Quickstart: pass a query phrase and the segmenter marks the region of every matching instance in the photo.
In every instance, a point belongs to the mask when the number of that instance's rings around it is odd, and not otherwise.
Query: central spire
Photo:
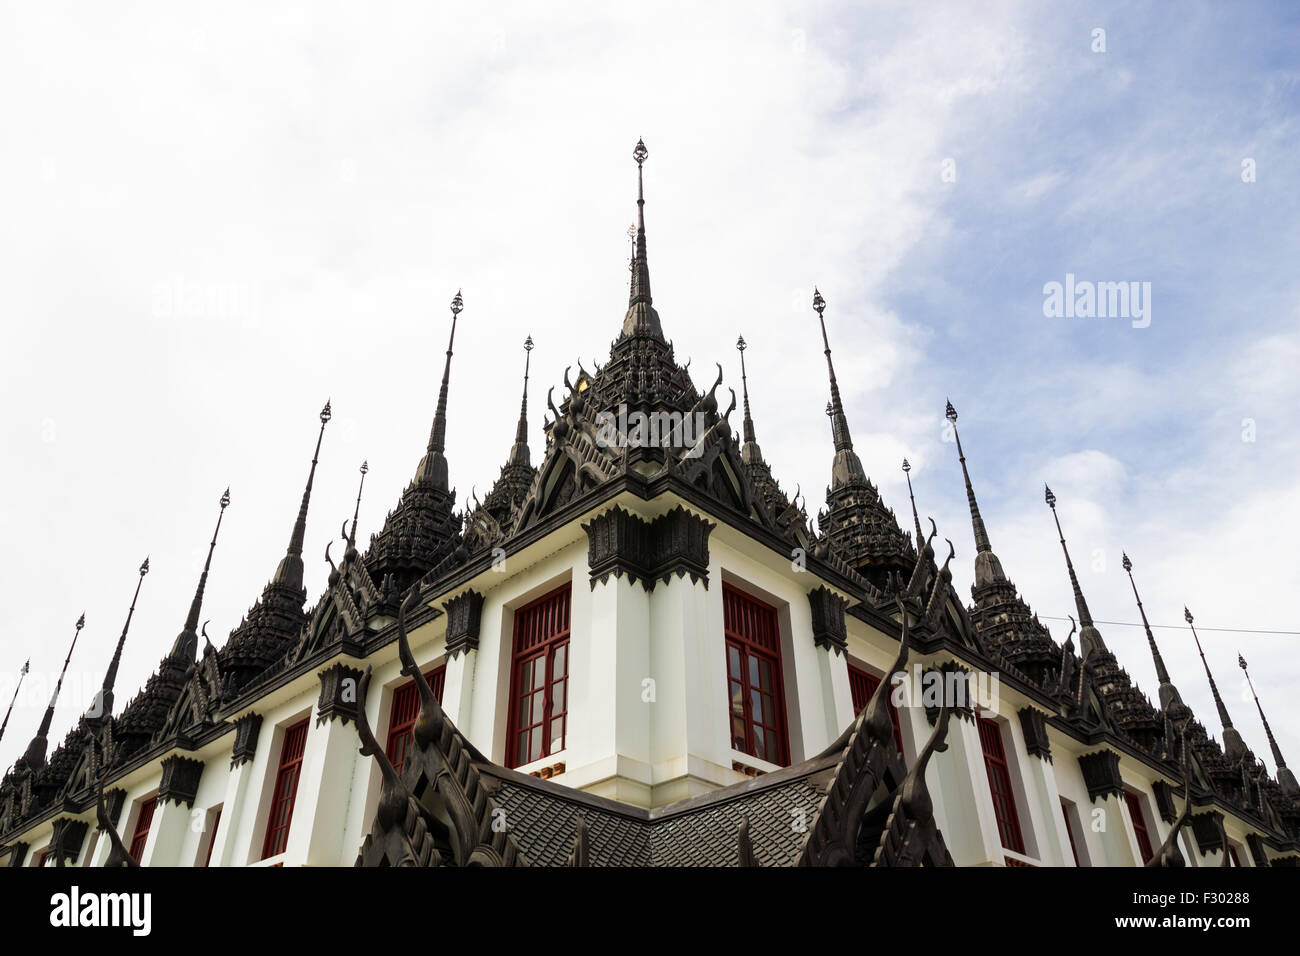
[[[762,460],[761,450],[756,442],[755,431],[751,415],[750,405],[747,388],[747,378],[744,354],[747,346],[742,334],[737,340],[736,348],[740,354],[742,372],[743,418],[743,436],[744,440],[741,451],[742,462],[749,464]]]
[[[307,514],[325,426],[332,417],[331,405],[328,399],[319,415],[320,429],[306,484],[286,555],[279,564],[273,578],[273,583],[297,590],[303,590],[303,562],[301,557],[304,545]]]
[[[354,514],[347,540],[347,550],[349,554],[355,549],[356,535],[359,516],[359,510],[365,478],[368,472],[368,460],[363,460],[359,470],[360,476],[358,492],[354,509]]]
[[[1007,579],[999,560],[992,550],[988,534],[982,518],[969,474],[957,426],[958,413],[950,401],[946,401],[945,417],[951,424],[962,470],[968,501],[976,547],[975,570],[975,587],[981,587],[996,583],[1005,583]]]
[[[649,334],[662,339],[662,330],[657,312],[653,309],[648,266],[644,212],[643,163],[648,157],[648,150],[640,138],[632,154],[637,164],[638,172],[637,224],[628,309],[622,326],[622,335]]]
[[[1126,553],[1122,553],[1122,565],[1130,580],[1155,666],[1159,683],[1158,692],[1161,708],[1171,715],[1171,719],[1179,720],[1186,715],[1182,712],[1187,710],[1175,686],[1173,685],[1150,626],[1132,574],[1132,563]]]
[[[75,632],[54,690],[36,735],[29,744],[24,756],[27,765],[34,770],[44,766],[48,744],[48,736],[54,712],[68,666],[80,633],[85,624],[85,616],[83,612],[76,623]]]
[[[1045,501],[1051,508],[1065,558],[1074,596],[1076,607],[1080,620],[1080,649],[1085,661],[1094,650],[1106,651],[1106,647],[1093,621],[1073,566],[1056,510],[1056,497],[1049,487],[1045,485]]]
[[[1238,760],[1245,754],[1246,748],[1240,733],[1234,728],[1207,662],[1194,625],[1194,617],[1185,606],[1183,614],[1193,634],[1210,686],[1223,729],[1224,754],[1231,760]]]
[[[144,577],[149,571],[149,560],[147,556],[138,570],[138,580],[123,628],[104,678],[102,687],[86,716],[90,720],[103,722],[108,719],[113,709],[113,691],[122,653]]]
[[[918,554],[924,546],[924,535],[920,521],[910,477],[911,465],[907,458],[903,458],[901,467],[906,477],[914,520],[915,542]]]
[[[220,499],[220,511],[209,550],[183,630],[177,637],[167,659],[183,668],[189,666],[196,659],[199,621],[206,583],[224,511],[231,501],[228,487]]]
[[[517,427],[515,441],[510,453],[508,464],[514,464],[530,466],[530,453],[527,441],[527,401],[531,351],[534,347],[534,342],[529,334],[524,344],[526,359],[520,415]]]
[[[447,461],[445,455],[446,412],[449,386],[449,378],[457,319],[464,306],[459,289],[451,302],[452,322],[437,406],[426,455],[421,462],[415,480],[422,482],[431,482],[437,490],[447,492],[449,488]]]
[[[836,455],[833,463],[832,480],[832,489],[837,489],[851,482],[866,482],[866,476],[860,460],[854,451],[833,365],[824,319],[826,301],[815,287],[812,306],[818,315],[828,368],[831,394],[830,411]]]

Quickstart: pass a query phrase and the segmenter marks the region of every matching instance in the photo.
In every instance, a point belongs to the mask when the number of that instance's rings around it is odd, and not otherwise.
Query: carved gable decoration
[[[1042,711],[1032,707],[1025,707],[1019,711],[1019,716],[1027,750],[1029,754],[1049,762],[1053,762],[1045,717]]]
[[[1078,757],[1080,766],[1091,801],[1113,795],[1120,797],[1123,793],[1123,784],[1119,769],[1119,756],[1114,751],[1103,750]]]
[[[823,585],[808,593],[812,620],[812,628],[815,645],[839,654],[845,653],[847,649],[847,632],[845,618],[845,609],[847,602]]]
[[[713,524],[679,506],[649,522],[616,506],[594,518],[581,528],[588,534],[590,578],[591,587],[608,580],[611,574],[616,578],[626,573],[631,583],[640,582],[647,591],[651,591],[658,580],[667,583],[674,574],[679,577],[689,575],[692,582],[702,581],[708,586],[708,540]]]

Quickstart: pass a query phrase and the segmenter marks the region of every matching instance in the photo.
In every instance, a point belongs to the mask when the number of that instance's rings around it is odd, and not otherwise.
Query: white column
[[[245,760],[228,773],[221,815],[213,840],[210,867],[240,865],[236,852],[236,835],[239,822],[245,811],[245,800],[253,770],[253,760]]]
[[[350,864],[355,857],[344,859],[341,837],[346,825],[351,790],[350,786],[359,742],[355,727],[336,717],[309,728],[285,853],[285,865],[330,866]]]
[[[169,798],[166,802],[160,800],[156,806],[140,862],[143,867],[171,867],[185,865],[188,861],[183,861],[182,852],[190,831],[193,814],[192,808]]]

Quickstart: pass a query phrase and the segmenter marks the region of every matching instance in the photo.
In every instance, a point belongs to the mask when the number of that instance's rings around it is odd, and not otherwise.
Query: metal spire
[[[29,673],[30,667],[30,658],[24,664],[20,670],[18,679],[13,696],[3,721],[0,725],[0,740],[2,738],[12,712],[13,707],[25,677]]]
[[[1129,578],[1149,644],[1159,682],[1158,695],[1161,707],[1165,711],[1171,714],[1171,718],[1177,721],[1183,718],[1187,709],[1170,677],[1157,645],[1132,574],[1132,563],[1126,553],[1122,552],[1122,565]]]
[[[361,477],[359,483],[358,491],[353,519],[347,541],[348,551],[355,550],[355,544],[359,513],[359,508],[361,500],[365,477],[368,472],[368,461],[363,460],[359,470]]]
[[[763,460],[761,450],[756,441],[754,425],[752,420],[747,387],[747,377],[744,354],[748,346],[741,334],[736,341],[736,348],[740,354],[740,358],[742,369],[742,386],[744,419],[743,424],[743,436],[744,440],[741,450],[742,461],[749,464]]]
[[[105,721],[111,715],[113,708],[113,691],[122,653],[144,577],[149,571],[149,560],[147,556],[138,570],[138,580],[123,628],[104,678],[103,684],[86,716],[90,721]]]
[[[444,492],[448,491],[448,465],[444,454],[445,448],[446,416],[450,372],[457,318],[465,306],[459,289],[450,304],[452,322],[437,406],[426,455],[422,461],[416,480],[432,482],[436,489]]]
[[[1266,732],[1277,768],[1277,777],[1284,793],[1293,796],[1300,795],[1300,787],[1294,774],[1286,765],[1263,710],[1247,669],[1247,662],[1239,652],[1238,663],[1245,674]]]
[[[991,552],[991,545],[979,509],[968,471],[965,458],[956,424],[958,417],[957,412],[951,402],[946,401],[946,417],[952,426],[964,478],[973,527],[977,553]]]
[[[1074,595],[1077,612],[1080,618],[1080,648],[1085,661],[1093,650],[1106,650],[1105,645],[1093,622],[1068,551],[1056,510],[1056,497],[1045,483],[1045,501],[1051,508],[1065,558]]]
[[[1194,636],[1223,728],[1223,741],[1225,755],[1232,760],[1237,760],[1244,755],[1246,748],[1239,732],[1234,728],[1207,662],[1194,625],[1194,617],[1185,606],[1184,616]]]
[[[529,334],[524,344],[526,359],[520,415],[516,432],[515,442],[511,450],[508,463],[530,466],[530,453],[527,438],[527,405],[528,385],[530,366],[530,356],[534,346],[533,340]]]
[[[833,366],[832,357],[824,321],[826,301],[815,287],[812,305],[818,315],[829,374],[831,395],[830,410],[836,454],[832,474],[832,488],[838,488],[852,481],[866,481],[866,476],[860,461],[854,450]]]
[[[648,157],[648,150],[640,138],[632,154],[637,164],[638,176],[637,222],[628,309],[623,323],[622,334],[626,336],[639,332],[648,332],[662,339],[662,331],[657,313],[653,307],[648,268],[644,214],[643,163]]]
[[[75,632],[54,690],[36,735],[30,743],[24,756],[27,765],[33,770],[40,769],[45,763],[49,732],[54,712],[68,666],[79,635],[85,624],[85,616],[83,612],[76,622]]]
[[[902,469],[906,476],[914,519],[916,546],[918,553],[923,549],[925,540],[920,522],[910,479],[910,472],[912,467],[908,459],[904,458],[902,464]]]
[[[304,545],[307,514],[325,426],[332,417],[331,402],[327,401],[319,414],[320,428],[306,484],[286,555],[279,564],[273,578],[273,582],[296,590],[302,590],[304,566],[301,557]]]
[[[231,501],[228,487],[220,499],[220,511],[209,550],[183,630],[178,635],[167,659],[185,668],[196,659],[197,652],[199,619],[205,587],[216,542],[224,511]]]

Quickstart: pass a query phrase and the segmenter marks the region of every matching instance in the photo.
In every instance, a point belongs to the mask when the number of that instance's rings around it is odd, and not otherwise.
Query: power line
[[[1251,634],[1285,635],[1292,636],[1300,635],[1300,631],[1252,629],[1246,629],[1202,626],[1199,630],[1204,631]],[[1126,622],[1104,621],[1097,620],[1093,623],[1114,626],[1143,627],[1142,623]],[[1152,628],[1185,630],[1186,625],[1170,625],[1150,624]],[[1064,621],[1070,618],[1045,615],[1038,616],[1048,620]]]

